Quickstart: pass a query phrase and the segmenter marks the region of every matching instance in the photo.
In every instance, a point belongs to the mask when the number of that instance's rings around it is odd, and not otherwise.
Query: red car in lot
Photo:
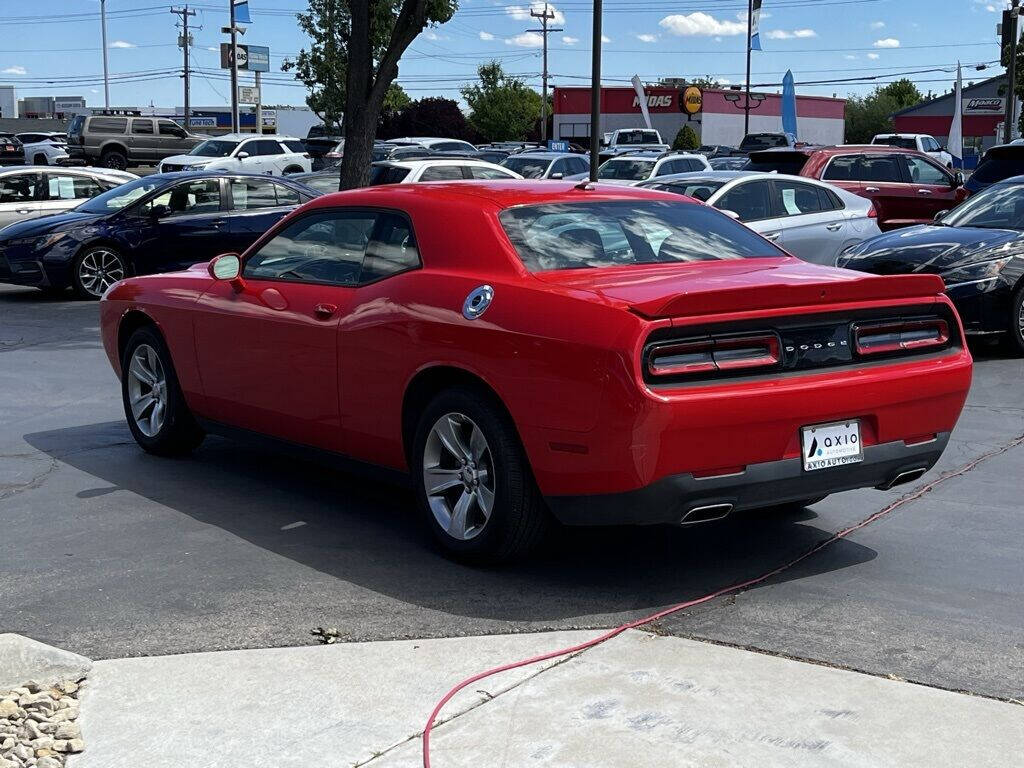
[[[932,221],[936,213],[952,209],[968,196],[961,172],[952,172],[924,153],[885,145],[841,145],[827,147],[813,146],[797,149],[783,148],[750,153],[750,163],[744,170],[786,173],[822,180],[872,200],[878,213],[879,226],[883,231]]]
[[[227,254],[183,272],[126,279],[110,289],[100,304],[105,351],[120,377],[128,424],[141,447],[159,455],[193,450],[207,433],[265,436],[410,474],[426,521],[449,553],[488,562],[522,554],[539,541],[553,517],[567,524],[686,523],[715,519],[735,510],[814,501],[836,491],[909,482],[934,464],[945,447],[969,389],[972,364],[955,311],[933,275],[883,277],[803,263],[713,208],[667,192],[555,182],[492,182],[385,186],[329,195],[300,207],[241,255]]]

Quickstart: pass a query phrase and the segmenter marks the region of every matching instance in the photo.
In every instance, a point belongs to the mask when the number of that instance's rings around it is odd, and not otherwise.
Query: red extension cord
[[[840,531],[788,562],[753,578],[725,587],[701,597],[668,608],[646,617],[623,624],[587,642],[500,666],[481,672],[463,680],[448,691],[436,704],[430,715],[423,733],[422,744],[423,768],[431,768],[430,751],[430,736],[440,711],[459,691],[478,681],[499,673],[551,659],[576,653],[594,647],[611,639],[627,630],[647,624],[679,611],[707,602],[727,594],[755,586],[792,567],[837,541],[874,522],[907,503],[916,500],[944,481],[964,474],[982,462],[1024,443],[1024,434],[1002,447],[989,451],[956,470],[945,473],[912,493],[895,501],[856,524]]]

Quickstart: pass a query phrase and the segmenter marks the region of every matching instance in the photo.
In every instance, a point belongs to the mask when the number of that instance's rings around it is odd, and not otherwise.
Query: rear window
[[[401,167],[389,166],[372,166],[370,173],[370,186],[399,183],[404,180],[409,173],[409,169]]]
[[[538,179],[543,178],[551,161],[547,158],[534,158],[520,156],[516,157],[509,157],[502,162],[503,166],[519,174],[525,178],[532,179]]]
[[[636,160],[614,159],[606,162],[598,168],[598,179],[644,180],[650,177],[655,164],[654,160]]]
[[[333,175],[314,176],[296,179],[301,183],[306,185],[321,193],[326,194],[339,191],[339,176]]]
[[[749,134],[742,139],[739,149],[746,151],[753,151],[777,147],[784,147],[790,145],[785,135],[781,134]]]
[[[637,264],[680,263],[758,257],[777,257],[784,254],[757,234],[711,207],[683,202],[630,200],[606,202],[555,204],[516,207],[502,211],[498,217],[524,265],[531,271],[605,267]]]
[[[875,145],[885,145],[908,149],[917,149],[916,139],[894,136],[888,137],[875,137],[871,143]]]
[[[304,143],[298,140],[288,140],[282,142],[291,152],[296,153],[303,153],[306,151]]]
[[[723,186],[725,182],[705,179],[699,179],[694,181],[664,182],[644,184],[644,187],[670,192],[695,198],[702,201],[706,201],[719,189]]]
[[[85,115],[77,115],[72,118],[68,128],[68,136],[77,136],[81,135],[85,121]]]
[[[1024,174],[1024,148],[1019,149],[1007,150],[994,149],[989,151],[982,160],[973,174],[973,180],[987,184],[994,183],[1015,176]]]
[[[89,124],[88,130],[93,133],[110,134],[121,134],[125,133],[127,126],[127,118],[94,117]]]
[[[776,156],[770,156],[767,152],[765,156],[751,157],[747,163],[741,167],[744,170],[767,173],[774,172],[792,175],[799,175],[808,160],[807,156],[801,153],[781,153]]]

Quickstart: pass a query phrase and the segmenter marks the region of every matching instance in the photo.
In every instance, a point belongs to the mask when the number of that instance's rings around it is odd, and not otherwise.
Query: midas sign
[[[673,95],[668,94],[662,95],[651,95],[646,98],[648,108],[671,108],[673,101]],[[634,96],[632,107],[638,109],[640,106],[640,100],[639,96]]]
[[[696,114],[702,110],[702,101],[703,95],[701,89],[696,86],[689,86],[682,92],[682,111],[690,115]]]

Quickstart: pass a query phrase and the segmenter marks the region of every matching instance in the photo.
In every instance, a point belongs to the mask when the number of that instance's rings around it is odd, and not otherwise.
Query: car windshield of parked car
[[[943,218],[941,223],[948,226],[1005,229],[1024,229],[1024,184],[997,184],[988,187],[969,198]]]
[[[543,178],[550,163],[549,159],[540,158],[518,157],[510,157],[500,163],[505,167],[519,174],[525,178],[538,179]]]
[[[655,164],[653,160],[641,160],[616,159],[608,161],[598,168],[598,179],[642,180],[650,176]]]
[[[1015,176],[1024,174],[1024,150],[1005,150],[997,148],[990,151],[985,155],[972,176],[973,181],[987,184],[991,184]]]
[[[625,265],[679,263],[758,257],[778,257],[785,254],[760,236],[711,207],[691,203],[651,200],[638,200],[525,206],[506,209],[498,217],[524,265],[531,271],[608,267]]]
[[[234,150],[238,146],[238,142],[226,140],[206,140],[195,146],[188,154],[194,156],[217,158],[229,157]]]
[[[89,213],[104,214],[114,213],[123,209],[137,200],[158,188],[166,182],[142,178],[116,187],[104,193],[99,195],[78,207],[77,210]]]
[[[751,134],[744,137],[738,149],[749,152],[771,148],[788,146],[788,141],[784,135],[774,134]]]

